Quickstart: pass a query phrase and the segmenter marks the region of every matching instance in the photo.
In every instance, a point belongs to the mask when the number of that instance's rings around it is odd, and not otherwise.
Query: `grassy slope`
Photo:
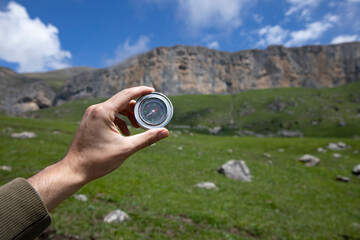
[[[21,75],[23,75],[30,78],[42,79],[43,80],[51,87],[56,91],[60,90],[60,89],[63,85],[65,81],[78,74],[82,72],[87,71],[94,69],[95,68],[87,67],[72,67],[70,68],[69,68],[58,70],[48,72],[32,73],[26,73]]]
[[[352,137],[360,134],[360,82],[356,82],[345,86],[334,88],[313,89],[299,88],[292,88],[257,90],[253,90],[234,95],[197,95],[177,96],[171,97],[175,110],[173,120],[171,121],[170,128],[180,125],[187,125],[194,128],[199,125],[203,125],[208,127],[221,126],[223,129],[222,134],[228,135],[233,134],[240,130],[246,129],[259,133],[265,134],[269,132],[275,133],[279,130],[284,129],[295,131],[300,129],[306,136],[313,137]],[[75,121],[79,121],[85,108],[91,104],[99,102],[101,100],[78,100],[80,101],[70,102],[60,106],[48,109],[41,110],[31,114],[40,118],[53,119],[58,118]],[[282,111],[272,111],[268,106],[275,102],[280,102],[287,105]],[[346,121],[346,126],[342,127],[338,125],[342,121]],[[319,122],[317,126],[310,124],[315,121]]]
[[[68,199],[53,212],[53,224],[60,238],[70,235],[77,235],[84,239],[94,238],[103,239],[167,239],[171,238],[178,239],[360,239],[360,179],[350,175],[351,168],[359,162],[359,155],[352,154],[354,149],[360,150],[360,141],[352,139],[311,138],[295,139],[259,139],[246,137],[214,136],[196,134],[192,136],[178,132],[172,132],[169,138],[132,156],[121,168],[104,178],[91,183],[79,191],[89,196],[89,201],[84,203],[72,198]],[[64,155],[77,127],[77,123],[65,121],[13,118],[0,115],[0,165],[8,165],[13,167],[12,173],[0,171],[0,185],[18,176],[27,177],[49,164],[53,163]],[[216,173],[217,167],[231,159],[245,159],[255,179],[250,183],[243,183],[228,179]],[[331,152],[320,154],[316,152],[317,147],[324,147],[328,142],[341,140],[352,146],[351,150],[342,151],[343,159],[334,159]],[[121,224],[106,224],[101,221],[108,212],[118,208],[128,212],[132,220]],[[321,164],[314,168],[308,168],[294,160],[306,152],[321,157]],[[19,140],[10,138],[9,133],[23,130],[33,131],[39,136],[35,139]],[[213,181],[219,187],[219,191],[207,191],[193,186],[200,181]],[[334,180],[338,174],[351,177],[351,183],[338,182]],[[273,155],[272,163],[263,156],[264,151]],[[277,152],[278,148],[286,149],[283,153]],[[60,134],[53,134],[54,130],[60,131]],[[183,150],[178,150],[178,146],[183,146]]]

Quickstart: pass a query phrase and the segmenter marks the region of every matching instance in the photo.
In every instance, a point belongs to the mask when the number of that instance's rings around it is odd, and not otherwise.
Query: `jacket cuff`
[[[0,233],[1,239],[33,239],[43,232],[51,223],[51,218],[40,196],[34,188],[23,178],[16,178],[16,179],[0,187]]]

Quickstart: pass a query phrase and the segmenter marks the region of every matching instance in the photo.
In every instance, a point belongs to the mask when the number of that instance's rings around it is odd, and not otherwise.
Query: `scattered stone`
[[[219,134],[222,129],[222,127],[218,126],[217,126],[213,128],[208,128],[210,134],[216,135]]]
[[[266,153],[263,154],[263,155],[268,158],[272,158],[272,156],[270,154]]]
[[[214,183],[210,182],[201,182],[195,185],[198,186],[196,187],[208,189],[211,190],[209,189],[213,189],[217,190],[218,188]]]
[[[2,165],[4,166],[0,166],[0,170],[7,171],[9,172],[12,171],[12,168],[9,166]]]
[[[183,146],[180,146],[176,149],[180,150],[183,150]]]
[[[318,121],[313,121],[312,120],[311,125],[316,126],[319,124]]]
[[[355,166],[352,171],[353,174],[358,175],[360,176],[360,164],[359,164]]]
[[[56,130],[55,129],[52,133],[56,135],[60,134],[60,131]]]
[[[316,157],[309,154],[306,154],[304,155],[298,159],[300,161],[304,163],[306,167],[307,166],[312,167],[317,165],[320,161],[320,159]]]
[[[129,218],[128,214],[118,209],[111,212],[107,215],[104,217],[103,221],[107,223],[119,223],[128,220]]]
[[[358,150],[354,150],[353,153],[355,154],[359,154],[359,151]]]
[[[338,175],[336,178],[337,181],[348,182],[350,181],[350,178]]]
[[[203,152],[198,152],[198,155],[201,156],[203,155]]]
[[[281,130],[280,130],[276,133],[280,136],[287,137],[304,137],[304,134],[300,131],[290,131],[283,129]]]
[[[342,157],[341,154],[337,153],[335,153],[334,152],[333,157],[338,159]]]
[[[286,108],[287,104],[284,102],[282,102],[278,99],[268,105],[268,108],[273,111],[277,112],[281,112]]]
[[[75,194],[74,197],[76,199],[80,201],[81,201],[85,202],[89,200],[88,199],[86,195],[82,194]]]
[[[36,137],[36,134],[32,132],[28,132],[26,131],[24,132],[16,133],[12,133],[11,136],[13,138],[23,139],[34,138]]]
[[[320,147],[316,150],[318,151],[316,152],[325,153],[328,151],[326,149]]]
[[[327,146],[328,149],[331,150],[344,150],[348,147],[347,146],[345,143],[341,142],[336,142],[338,143],[329,143]]]
[[[227,149],[228,154],[229,153],[232,153],[234,151],[231,149]]]
[[[342,120],[343,121],[341,121],[337,124],[341,127],[343,127],[347,126],[347,123],[346,122]]]
[[[194,133],[191,132],[189,135],[190,136],[194,136]]]
[[[284,149],[281,148],[276,151],[280,152],[284,152]]]
[[[217,169],[218,173],[222,174],[229,178],[233,179],[247,182],[251,182],[252,175],[251,177],[250,172],[250,171],[245,162],[246,161],[240,160],[230,160],[219,168]]]

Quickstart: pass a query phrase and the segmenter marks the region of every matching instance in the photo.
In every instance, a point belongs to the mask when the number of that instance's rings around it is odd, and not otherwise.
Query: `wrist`
[[[79,174],[73,171],[65,162],[61,161],[44,169],[35,175],[29,178],[28,181],[33,187],[40,195],[43,201],[49,212],[51,211],[67,198],[77,191],[86,184],[85,179]]]

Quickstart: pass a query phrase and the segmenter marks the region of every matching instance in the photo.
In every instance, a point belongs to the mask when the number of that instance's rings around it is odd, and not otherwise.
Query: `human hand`
[[[169,136],[168,130],[164,128],[149,130],[143,133],[131,136],[126,123],[115,115],[119,114],[127,116],[134,127],[139,127],[134,116],[134,109],[135,101],[132,99],[154,92],[153,88],[141,86],[123,90],[106,101],[102,103],[90,106],[86,111],[79,126],[69,150],[64,159],[53,165],[46,168],[27,180],[39,192],[43,200],[49,211],[53,209],[64,200],[87,183],[93,180],[103,176],[115,170],[132,154],[160,140]],[[117,130],[118,126],[123,135]]]
[[[62,161],[67,164],[77,173],[81,175],[87,182],[105,175],[116,169],[131,155],[137,151],[154,143],[161,139],[165,138],[170,134],[165,128],[149,130],[143,133],[131,136],[126,124],[126,122],[116,116],[119,113],[127,117],[135,128],[140,128],[134,116],[134,111],[135,101],[133,99],[153,92],[154,88],[144,87],[133,87],[135,88],[126,89],[120,92],[105,102],[91,106],[87,109],[68,152],[66,156]],[[123,135],[122,136],[116,127],[118,126]]]

